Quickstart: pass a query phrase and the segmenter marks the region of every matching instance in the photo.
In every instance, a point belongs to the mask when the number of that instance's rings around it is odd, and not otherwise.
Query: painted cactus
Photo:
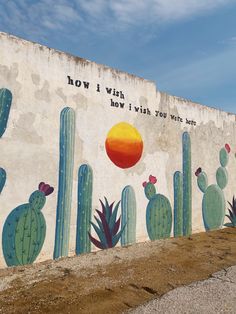
[[[220,150],[219,156],[220,162],[220,166],[216,172],[216,178],[217,184],[215,184],[208,186],[208,178],[206,173],[199,167],[195,173],[197,177],[197,181],[199,189],[204,193],[202,204],[202,212],[204,225],[206,230],[212,230],[221,228],[223,225],[225,215],[225,211],[226,203],[224,195],[223,190],[227,185],[228,181],[228,173],[226,167],[228,163],[230,150],[230,146],[226,143],[225,147]]]
[[[121,199],[121,228],[122,228],[126,227],[121,235],[121,245],[124,246],[135,243],[136,241],[136,201],[134,189],[130,186],[126,186],[123,190],[122,192]]]
[[[228,208],[229,215],[226,215],[230,221],[230,223],[225,223],[224,226],[229,227],[236,227],[236,200],[234,196],[233,197],[232,203],[228,202],[228,203],[230,206],[230,208]]]
[[[12,93],[7,89],[3,88],[1,89],[0,90],[0,138],[1,138],[5,131],[7,127],[8,120],[11,106],[12,100]]]
[[[78,197],[77,220],[76,244],[76,255],[86,253],[91,251],[91,242],[88,234],[92,228],[90,223],[92,214],[92,195],[93,177],[92,168],[88,165],[85,164],[80,166],[78,173]]]
[[[2,168],[0,168],[0,193],[1,193],[5,185],[6,179],[6,171]]]
[[[61,111],[60,120],[60,151],[59,174],[59,183],[57,204],[56,223],[55,239],[54,252],[54,259],[64,256],[68,256],[69,244],[70,222],[71,212],[72,190],[73,180],[74,158],[74,149],[75,127],[75,113],[72,108],[66,107]]]
[[[174,175],[174,235],[175,237],[182,236],[187,236],[191,235],[192,231],[192,178],[191,155],[191,141],[190,136],[188,132],[184,132],[182,137],[183,167],[183,172],[176,171]]]
[[[97,223],[97,225],[92,222],[91,223],[99,239],[98,240],[91,236],[90,232],[88,233],[91,241],[95,246],[101,249],[106,249],[114,247],[118,243],[123,232],[126,226],[125,225],[120,229],[120,216],[117,220],[117,215],[120,203],[120,200],[115,206],[113,210],[114,202],[110,205],[105,197],[105,204],[100,200],[101,205],[102,207],[102,211],[96,210],[99,217],[98,219],[95,215],[94,217]]]
[[[148,198],[149,202],[147,206],[146,213],[146,225],[148,234],[150,239],[153,240],[170,237],[171,230],[172,226],[172,211],[170,203],[168,199],[164,195],[156,193],[156,189],[154,185],[157,181],[154,176],[150,175],[149,182],[144,182],[143,185],[146,197]]]
[[[44,217],[41,211],[46,201],[46,196],[52,193],[54,189],[47,184],[41,182],[38,189],[31,194],[29,199],[29,203],[24,204],[17,207],[10,213],[6,220],[3,228],[2,243],[3,252],[6,263],[9,266],[15,266],[29,264],[33,263],[36,259],[40,252],[44,242],[46,231],[46,225]]]

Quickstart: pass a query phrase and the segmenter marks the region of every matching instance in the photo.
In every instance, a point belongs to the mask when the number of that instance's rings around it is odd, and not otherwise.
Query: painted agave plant
[[[230,223],[226,223],[225,226],[230,227],[236,227],[236,200],[234,196],[233,197],[232,203],[228,202],[230,206],[230,209],[228,209],[229,213],[229,215],[226,215],[229,219],[231,221]]]
[[[89,232],[89,237],[91,241],[94,245],[100,249],[106,249],[114,247],[117,244],[126,225],[124,225],[120,230],[120,224],[121,220],[120,216],[117,220],[117,215],[120,203],[120,200],[114,207],[114,203],[109,204],[106,198],[104,203],[100,200],[102,211],[96,210],[98,217],[94,216],[97,223],[97,225],[92,222],[90,222],[94,229],[99,239],[95,239]]]

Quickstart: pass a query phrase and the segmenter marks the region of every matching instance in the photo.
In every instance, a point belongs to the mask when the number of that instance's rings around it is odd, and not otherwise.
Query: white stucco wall
[[[47,230],[45,242],[37,261],[52,259],[54,244],[58,181],[60,111],[68,105],[76,111],[75,159],[70,236],[70,255],[74,255],[76,230],[77,186],[77,174],[79,166],[83,163],[87,163],[93,168],[93,211],[100,207],[99,200],[106,196],[110,202],[120,200],[122,189],[127,185],[132,185],[135,191],[137,203],[137,241],[148,241],[146,228],[146,209],[148,202],[144,194],[142,184],[151,174],[157,177],[156,187],[160,193],[168,197],[173,207],[173,175],[176,170],[182,171],[182,133],[187,130],[191,136],[192,150],[192,224],[193,232],[204,231],[201,206],[203,195],[198,188],[194,172],[200,166],[207,172],[210,185],[216,182],[215,174],[219,164],[219,151],[227,142],[232,148],[227,169],[229,173],[229,181],[224,193],[227,201],[231,201],[235,193],[236,171],[236,134],[235,115],[227,113],[162,93],[158,90],[153,82],[57,51],[0,32],[0,88],[7,88],[12,92],[13,98],[12,106],[6,131],[0,140],[1,151],[0,164],[7,172],[6,184],[0,196],[0,236],[7,216],[16,206],[26,203],[31,193],[36,190],[39,182],[47,182],[55,188],[54,193],[48,197],[42,212],[46,220]],[[141,159],[134,167],[123,169],[115,166],[107,156],[105,148],[105,142],[108,131],[118,122],[126,122],[134,126],[142,136],[144,147]],[[68,85],[68,75],[74,80],[89,82],[89,89]],[[113,88],[124,93],[124,99],[107,94],[106,87]],[[138,107],[149,108],[151,115],[134,112],[134,106]],[[115,101],[125,103],[124,109],[111,107],[111,98]],[[4,258],[0,247],[0,267],[5,267]],[[171,120],[170,114],[181,117],[183,122]],[[167,114],[166,119],[155,115],[156,110]],[[195,121],[195,125],[186,124],[186,119]],[[97,84],[100,84],[100,92],[97,92]],[[131,102],[133,110],[128,110]]]

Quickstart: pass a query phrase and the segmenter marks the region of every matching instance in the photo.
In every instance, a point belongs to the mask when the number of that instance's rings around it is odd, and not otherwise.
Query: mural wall
[[[236,226],[236,116],[159,92],[154,83],[128,74],[4,34],[0,32],[0,143],[1,147],[0,174],[0,267],[23,265],[48,259],[77,255],[118,246],[125,246],[144,241],[172,237],[189,236],[194,232],[207,231],[229,226]]]

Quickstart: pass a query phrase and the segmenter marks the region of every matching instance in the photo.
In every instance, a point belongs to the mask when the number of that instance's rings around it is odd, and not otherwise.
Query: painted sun
[[[125,122],[121,122],[113,126],[108,133],[105,144],[107,154],[111,161],[117,166],[124,169],[129,168],[135,165],[140,159],[142,155],[143,149],[143,143],[142,138],[136,128],[129,124]]]

